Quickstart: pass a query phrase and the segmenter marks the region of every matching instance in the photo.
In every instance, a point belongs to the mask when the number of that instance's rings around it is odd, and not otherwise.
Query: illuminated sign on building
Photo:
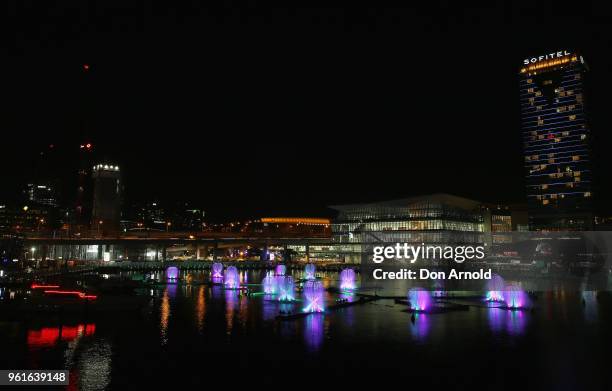
[[[564,51],[560,51],[547,54],[538,56],[539,57],[535,57],[524,59],[524,65],[527,65],[536,63],[540,61],[549,60],[562,57],[569,56],[571,53],[566,50],[562,50]]]

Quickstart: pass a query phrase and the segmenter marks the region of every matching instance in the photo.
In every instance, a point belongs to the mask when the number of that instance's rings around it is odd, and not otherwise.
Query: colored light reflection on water
[[[234,290],[225,290],[226,320],[226,329],[228,334],[231,333],[234,326],[235,315],[238,308],[239,302],[238,292]]]
[[[598,312],[597,291],[582,291],[581,296],[582,304],[584,308],[585,319],[588,321],[593,322],[597,320],[598,316]]]
[[[200,286],[198,290],[196,304],[196,318],[197,328],[201,333],[204,328],[204,319],[206,312],[206,307],[205,290],[203,286]]]
[[[314,314],[306,317],[305,322],[305,326],[304,335],[305,341],[308,351],[313,352],[318,351],[321,347],[324,341],[325,328],[324,323],[325,316],[322,314]]]
[[[177,297],[178,285],[176,284],[168,284],[167,287],[166,291],[168,296],[173,299]]]
[[[510,335],[522,335],[525,331],[529,314],[523,311],[511,311],[499,308],[489,308],[487,314],[490,328],[495,333],[500,333],[505,332]]]
[[[164,345],[167,343],[167,338],[168,338],[167,334],[171,310],[169,297],[168,288],[164,292],[161,302],[160,307],[160,336],[161,344]],[[170,285],[169,287],[174,287],[176,286]]]
[[[316,267],[314,264],[310,263],[306,265],[304,270],[305,274],[305,279],[309,280],[314,279],[315,279],[316,275]]]
[[[423,313],[414,313],[411,318],[409,329],[412,336],[417,340],[421,342],[427,339],[431,329],[432,320],[430,315]]]
[[[95,323],[89,323],[91,324],[68,325],[64,325],[60,327],[45,327],[40,329],[28,330],[27,337],[27,345],[32,348],[51,347],[56,345],[59,341],[68,342],[72,341],[82,336],[89,336],[94,334],[96,329]]]

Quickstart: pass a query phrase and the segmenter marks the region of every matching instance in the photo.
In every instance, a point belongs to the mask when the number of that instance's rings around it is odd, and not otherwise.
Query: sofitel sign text
[[[570,55],[570,54],[571,53],[566,50],[562,51],[560,51],[538,56],[539,57],[535,57],[529,58],[524,60],[524,64],[527,65],[531,63],[534,63],[545,60],[550,60],[550,59],[562,57]]]

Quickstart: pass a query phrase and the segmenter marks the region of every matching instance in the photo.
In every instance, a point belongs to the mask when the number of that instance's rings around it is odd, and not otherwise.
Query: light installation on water
[[[354,270],[349,268],[345,269],[343,269],[340,274],[340,289],[343,290],[352,290],[356,289],[356,275]]]
[[[505,283],[502,277],[496,274],[494,274],[491,279],[487,281],[487,286],[486,301],[500,302],[504,300],[503,293],[505,287]]]
[[[275,271],[275,275],[278,276],[284,276],[286,272],[286,266],[282,264],[280,264],[276,266]]]
[[[528,308],[530,305],[530,301],[528,296],[524,290],[517,286],[513,285],[508,285],[503,292],[503,298],[507,308],[512,309],[519,309]]]
[[[174,280],[178,279],[179,274],[179,270],[178,268],[174,266],[171,266],[166,269],[166,276],[168,280]]]
[[[282,276],[280,277],[276,277],[277,281],[279,297],[278,296],[279,301],[291,301],[295,300],[295,286],[293,277],[289,276]]]
[[[310,280],[311,280],[315,279],[316,271],[316,266],[313,264],[310,263],[306,265],[304,270],[305,274],[305,279]]]
[[[231,289],[235,289],[239,288],[240,284],[239,275],[237,268],[234,266],[230,266],[225,270],[224,277],[224,282],[225,288]]]
[[[263,289],[264,289],[264,293],[269,295],[276,294],[277,292],[277,277],[271,274],[267,274],[262,281]]]
[[[432,309],[432,300],[431,293],[421,288],[411,288],[408,293],[408,298],[409,304],[411,309],[415,311],[426,311]]]
[[[222,278],[223,276],[223,265],[224,264],[216,262],[218,263],[213,263],[212,268],[212,278]]]
[[[303,310],[305,312],[324,312],[324,290],[323,285],[321,281],[313,280],[308,280],[304,285],[304,289],[303,289],[306,305]]]

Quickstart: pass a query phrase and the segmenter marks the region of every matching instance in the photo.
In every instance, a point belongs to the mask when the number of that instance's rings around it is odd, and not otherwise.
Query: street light
[[[98,223],[98,228],[97,226],[98,230],[98,235],[100,235],[100,227],[103,223],[103,222],[101,219]]]
[[[167,222],[166,225],[166,232],[170,231],[169,230],[169,228],[172,224],[171,222]]]

